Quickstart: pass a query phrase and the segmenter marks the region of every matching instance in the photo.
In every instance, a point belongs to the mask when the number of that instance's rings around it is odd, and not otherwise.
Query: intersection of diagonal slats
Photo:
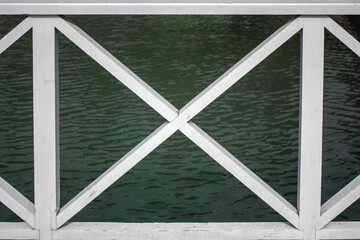
[[[66,222],[140,161],[175,132],[183,126],[188,126],[201,136],[200,130],[189,125],[189,121],[213,101],[280,46],[301,29],[302,18],[296,19],[283,26],[236,64],[212,84],[190,102],[178,113],[176,109],[167,101],[127,68],[83,31],[68,21],[59,18],[56,24],[56,28],[60,31],[106,69],[158,112],[169,122],[162,125],[110,168],[89,185],[62,208],[58,215],[57,223],[59,227]],[[245,182],[246,185],[263,199],[276,199],[266,201],[271,207],[279,211],[279,213],[295,226],[298,226],[298,216],[295,208],[258,177],[248,169],[244,170],[247,175],[245,178],[240,177],[238,172],[233,175]],[[237,170],[243,169],[241,163],[236,159],[229,160],[240,164]],[[209,150],[219,151],[219,146],[215,147],[212,144]],[[244,173],[242,170],[240,174]]]

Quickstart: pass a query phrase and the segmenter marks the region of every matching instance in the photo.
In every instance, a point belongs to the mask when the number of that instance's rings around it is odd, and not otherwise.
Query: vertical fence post
[[[304,239],[309,240],[315,240],[317,227],[320,216],[321,202],[321,178],[322,156],[322,138],[323,116],[323,90],[324,46],[324,27],[320,17],[304,17],[304,25],[302,33],[301,60],[301,85],[300,128],[299,151],[298,207],[300,218],[300,227],[304,232]]]
[[[33,34],[33,94],[34,116],[34,164],[35,186],[35,226],[40,232],[40,240],[48,240],[52,238],[51,234],[51,230],[56,228],[56,214],[59,208],[59,128],[58,75],[58,35],[53,23],[54,18],[50,17],[34,17]]]

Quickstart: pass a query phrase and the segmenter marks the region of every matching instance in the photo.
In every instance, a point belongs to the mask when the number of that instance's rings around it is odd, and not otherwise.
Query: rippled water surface
[[[73,21],[158,92],[179,109],[182,107],[278,28],[291,18],[284,16],[109,16],[69,17]],[[280,216],[188,139],[179,131],[168,139],[71,220],[74,221],[177,222],[238,221],[284,221]],[[298,33],[192,120],[296,207],[297,200],[300,52],[300,35]],[[66,203],[165,121],[161,116],[62,35],[60,35],[60,66],[61,206]],[[326,32],[323,161],[323,186],[322,197],[323,203],[360,173],[360,59],[330,34]],[[33,201],[32,66],[31,31],[0,56],[0,175]],[[360,205],[359,200],[337,218],[340,220],[360,220]],[[23,17],[0,17],[1,37],[24,18]],[[0,204],[0,221],[18,221],[17,217]],[[340,19],[345,27],[359,40],[360,32],[350,22]]]

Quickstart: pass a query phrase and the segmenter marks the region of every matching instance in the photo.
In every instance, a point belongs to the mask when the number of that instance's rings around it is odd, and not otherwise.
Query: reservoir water
[[[292,17],[284,16],[69,16],[71,20],[79,26],[152,87],[179,109]],[[280,221],[284,219],[214,161],[179,131],[167,140],[79,213],[70,221],[163,222],[189,222]],[[296,207],[297,201],[300,53],[300,33],[298,33],[192,120]],[[165,121],[162,117],[107,72],[60,33],[59,42],[60,94],[61,207]],[[322,197],[323,203],[360,173],[360,59],[332,35],[326,31],[325,54],[324,114]],[[31,31],[0,55],[0,175],[33,202],[33,167],[32,60]],[[0,38],[17,25],[24,17],[0,16]],[[360,202],[358,201],[339,216],[336,220],[360,220]],[[17,217],[0,202],[0,221],[20,221]],[[360,30],[344,18],[339,18],[341,24],[359,40]]]

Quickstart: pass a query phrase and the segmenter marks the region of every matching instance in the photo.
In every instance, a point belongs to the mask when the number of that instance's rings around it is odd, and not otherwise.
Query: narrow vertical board
[[[302,49],[301,56],[302,60],[301,79],[300,136],[299,145],[299,170],[298,193],[298,207],[300,219],[300,227],[304,232],[304,239],[308,240],[312,240],[316,239],[316,229],[320,216],[321,194],[321,177],[322,155],[322,135],[323,113],[323,71],[324,49],[324,27],[320,17],[304,17],[304,25],[302,35]]]
[[[51,17],[34,17],[33,36],[33,79],[34,95],[33,99],[34,109],[34,141],[35,197],[35,228],[40,230],[40,240],[51,239],[51,230],[56,228],[56,214],[59,204],[59,137],[58,98],[58,83],[57,34],[53,22],[55,18]]]

